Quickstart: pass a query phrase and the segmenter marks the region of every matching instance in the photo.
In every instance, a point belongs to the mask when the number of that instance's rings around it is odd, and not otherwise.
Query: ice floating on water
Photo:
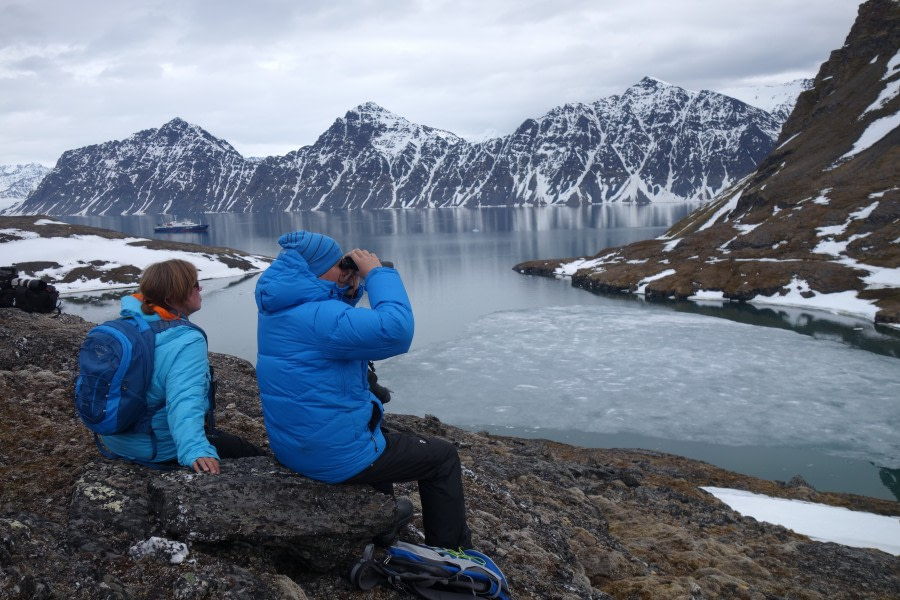
[[[391,408],[401,413],[430,414],[456,426],[534,428],[645,435],[654,438],[737,446],[804,446],[889,467],[900,466],[900,439],[895,430],[900,418],[900,370],[897,359],[866,352],[835,341],[817,339],[788,330],[756,326],[700,315],[631,304],[615,305],[558,307],[493,313],[478,320],[460,338],[419,349],[383,363],[378,369],[395,393]],[[515,408],[496,412],[495,406]]]

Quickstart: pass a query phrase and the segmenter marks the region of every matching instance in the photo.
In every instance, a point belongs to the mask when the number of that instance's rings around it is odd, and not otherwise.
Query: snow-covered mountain
[[[567,204],[574,205],[620,201],[638,202],[708,200],[750,172],[770,152],[782,123],[767,111],[710,91],[693,92],[647,77],[621,94],[587,104],[565,104],[536,119],[528,119],[510,135],[472,144],[451,133],[412,123],[371,102],[359,106],[340,118],[312,144],[284,156],[246,160],[227,143],[177,118],[159,129],[141,131],[127,139],[66,152],[50,174],[18,210],[19,214],[104,214],[291,211],[332,209]]]
[[[721,94],[738,99],[746,103],[771,113],[782,123],[787,120],[795,105],[798,97],[803,92],[812,88],[814,79],[804,78],[777,85],[747,86],[733,87],[717,90]]]
[[[50,172],[49,168],[36,163],[8,165],[0,165],[0,212],[22,201],[37,188],[42,179]]]
[[[463,139],[451,133],[412,123],[369,101],[341,117],[311,145],[282,157],[270,157],[261,162],[246,188],[245,203],[232,209],[248,211],[295,211],[313,209],[341,209],[423,206],[421,194],[435,174],[441,170],[443,162],[453,147],[468,145]]]
[[[65,152],[31,196],[18,209],[18,213],[73,214],[83,215],[161,213],[194,213],[208,210],[208,206],[233,197],[244,186],[255,167],[225,141],[217,139],[201,128],[176,118],[160,128],[141,131],[122,141],[114,141]]]

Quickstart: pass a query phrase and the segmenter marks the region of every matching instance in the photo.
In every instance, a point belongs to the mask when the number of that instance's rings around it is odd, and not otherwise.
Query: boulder
[[[376,535],[391,528],[396,502],[393,498],[375,491],[368,486],[331,486],[302,477],[280,465],[270,456],[222,460],[222,472],[218,475],[199,474],[187,469],[157,471],[122,461],[95,460],[87,465],[76,483],[69,511],[69,536],[77,548],[107,557],[117,557],[128,553],[136,542],[154,537],[207,545],[244,545],[258,552],[289,558],[309,569],[322,572],[345,568],[361,555],[363,548]]]

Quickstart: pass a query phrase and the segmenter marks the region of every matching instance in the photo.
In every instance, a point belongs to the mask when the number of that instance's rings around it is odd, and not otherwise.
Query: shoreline
[[[611,433],[584,431],[572,429],[562,430],[536,427],[494,426],[461,427],[473,433],[486,432],[491,434],[528,439],[543,439],[580,448],[604,450],[617,449],[658,452],[704,462],[716,467],[751,477],[777,482],[786,483],[798,477],[802,479],[812,488],[822,492],[856,494],[897,503],[900,510],[900,485],[893,491],[878,474],[882,472],[900,473],[900,468],[896,469],[877,465],[865,458],[843,456],[829,453],[825,448],[798,446],[730,445],[719,443],[659,438],[639,433]],[[855,485],[830,487],[828,480],[840,475],[840,481],[845,481],[848,473],[854,477]],[[771,455],[773,461],[749,459],[761,455]],[[789,464],[784,462],[785,454],[791,457]],[[774,460],[779,460],[782,464],[775,464]]]
[[[870,310],[846,308],[846,305],[815,302],[805,302],[795,298],[800,294],[789,294],[790,299],[782,301],[776,296],[766,296],[758,295],[748,300],[738,300],[725,298],[720,290],[711,291],[700,290],[691,295],[676,299],[689,301],[697,304],[704,303],[708,306],[721,306],[747,304],[761,308],[796,308],[819,314],[831,314],[850,317],[900,332],[900,323],[879,322],[874,319],[878,308],[873,304],[864,300],[851,299],[859,303],[866,303]],[[589,262],[591,259],[581,257],[572,259],[556,259],[527,261],[514,266],[513,270],[523,275],[538,276],[567,281],[574,286],[594,293],[612,295],[628,295],[640,298],[646,301],[663,299],[646,292],[646,285],[652,278],[642,279],[642,284],[635,290],[595,290],[578,283],[578,279],[574,276],[577,270],[566,269],[571,265],[576,263]],[[828,295],[820,294],[814,297],[819,300]],[[840,292],[832,295],[842,295],[850,292]],[[551,265],[557,266],[550,270]]]

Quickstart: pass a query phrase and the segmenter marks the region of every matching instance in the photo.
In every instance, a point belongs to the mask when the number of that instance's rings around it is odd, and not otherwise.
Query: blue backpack
[[[151,427],[151,420],[155,411],[149,411],[146,395],[153,374],[156,333],[178,326],[193,327],[205,335],[202,329],[185,319],[148,321],[139,316],[129,316],[101,323],[90,330],[81,346],[78,357],[79,372],[76,380],[74,401],[77,413],[86,426],[92,431],[101,453],[110,458],[120,458],[102,445],[99,436],[127,433],[150,433],[154,452],[150,460],[156,458],[156,440]]]
[[[362,558],[352,568],[350,578],[352,583],[361,590],[369,590],[380,584],[388,584],[399,590],[412,593],[431,600],[452,600],[479,597],[509,600],[510,594],[505,576],[490,558],[476,550],[455,551],[447,549],[398,541],[387,549],[387,555],[379,560],[374,557],[374,545],[370,544],[366,547]]]

